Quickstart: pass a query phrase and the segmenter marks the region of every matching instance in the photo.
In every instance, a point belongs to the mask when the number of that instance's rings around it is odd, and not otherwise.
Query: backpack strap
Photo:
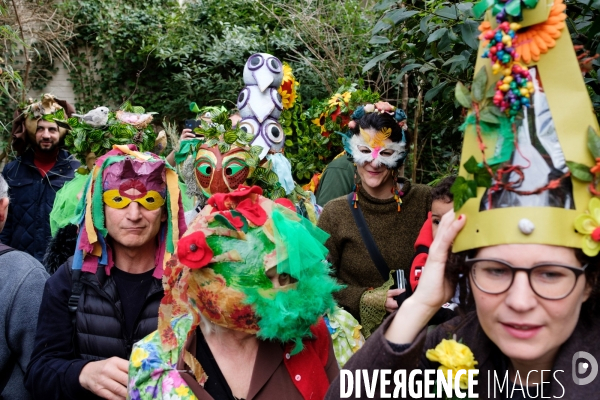
[[[11,247],[4,244],[0,243],[0,255],[2,255],[11,251],[15,250],[15,249]]]
[[[389,279],[390,270],[379,250],[369,229],[363,214],[359,207],[354,208],[353,203],[353,192],[348,194],[347,199],[352,214],[360,234],[372,260],[385,282]]]
[[[73,327],[75,327],[76,323],[76,317],[78,306],[79,300],[83,291],[84,286],[81,280],[82,278],[82,270],[72,268],[73,264],[73,257],[70,257],[67,261],[67,269],[70,274],[71,282],[71,294],[68,300],[68,309],[71,314]]]
[[[68,306],[69,310],[72,314],[73,323],[75,323],[76,313],[78,306],[79,299],[83,291],[83,284],[81,281],[81,277],[82,271],[78,269],[79,270],[72,270],[71,277],[71,284],[72,282],[71,290],[71,294],[68,301]]]

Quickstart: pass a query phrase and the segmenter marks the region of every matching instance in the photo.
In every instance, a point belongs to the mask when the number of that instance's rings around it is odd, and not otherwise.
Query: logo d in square
[[[573,355],[572,362],[572,377],[575,384],[580,385],[586,385],[590,383],[595,379],[598,374],[598,363],[594,356],[584,351],[579,351]],[[581,377],[588,373],[589,370],[589,375],[585,377]]]

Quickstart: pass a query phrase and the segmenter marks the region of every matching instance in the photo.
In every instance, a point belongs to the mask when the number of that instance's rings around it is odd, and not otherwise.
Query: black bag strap
[[[16,250],[4,244],[0,243],[0,255],[2,255],[11,251]]]
[[[349,193],[347,197],[349,206],[360,234],[372,260],[382,277],[384,281],[388,281],[390,271],[386,262],[381,254],[369,229],[363,214],[359,207],[354,208],[353,203],[353,197],[354,193]]]
[[[8,360],[5,368],[0,371],[0,399],[3,399],[2,394],[8,382],[11,377],[17,361],[12,352]],[[5,254],[14,250],[14,249],[4,244],[0,243],[0,255]]]
[[[68,308],[72,315],[72,319],[74,325],[75,323],[76,313],[78,306],[79,299],[83,290],[83,285],[81,281],[81,275],[82,271],[78,269],[79,270],[72,270],[71,278],[72,280],[71,296],[69,297],[68,304]]]

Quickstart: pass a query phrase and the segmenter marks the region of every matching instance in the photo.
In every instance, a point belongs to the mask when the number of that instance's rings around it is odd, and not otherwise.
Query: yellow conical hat
[[[598,125],[566,24],[562,0],[550,4],[542,0],[516,0],[506,3],[496,0],[485,0],[474,7],[477,14],[488,10],[482,26],[475,78],[470,90],[460,83],[456,87],[457,100],[468,109],[459,176],[453,188],[456,209],[467,216],[466,224],[454,243],[454,252],[489,246],[510,243],[535,243],[581,248],[589,255],[596,255],[599,249],[600,231],[593,234],[599,222],[588,210],[596,190],[600,168],[594,169],[596,158],[600,157],[600,138],[597,134]],[[597,200],[600,217],[600,200]]]

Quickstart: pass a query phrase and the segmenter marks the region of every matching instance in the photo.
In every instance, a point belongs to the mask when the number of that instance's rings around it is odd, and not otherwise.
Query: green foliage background
[[[242,73],[247,57],[256,52],[268,52],[291,64],[297,77],[302,83],[300,90],[304,98],[322,97],[328,94],[324,81],[336,82],[337,78],[324,68],[320,72],[310,68],[308,63],[319,64],[319,57],[313,56],[296,29],[285,25],[290,18],[275,1],[235,0],[225,2],[218,0],[187,1],[181,7],[177,1],[151,0],[138,1],[94,0],[79,1],[69,0],[62,5],[64,11],[78,23],[78,38],[71,46],[73,59],[78,69],[72,76],[79,108],[89,109],[97,105],[110,103],[116,105],[130,97],[131,103],[142,104],[148,109],[172,119],[181,119],[194,116],[188,110],[189,101],[194,101],[202,106],[224,103],[229,108],[234,107],[237,95],[243,86]],[[343,46],[347,47],[347,71],[352,74],[360,70],[369,55],[360,55],[360,46],[366,47],[371,21],[357,14],[359,1],[317,1],[310,4],[328,24],[334,24],[342,36],[350,34],[356,39],[358,31],[362,31],[362,41],[344,42]],[[310,12],[302,1],[287,1],[285,11]],[[320,38],[308,38],[318,42]]]
[[[364,82],[364,86],[380,94],[381,99],[404,107],[409,117],[409,129],[417,133],[412,151],[408,159],[406,175],[414,177],[417,182],[430,182],[457,170],[461,145],[462,107],[454,100],[454,88],[457,82],[471,83],[477,49],[478,23],[472,12],[473,2],[451,2],[440,0],[379,1],[337,0],[262,0],[195,0],[182,2],[167,0],[66,0],[55,7],[75,23],[77,36],[69,45],[71,60],[76,68],[70,72],[80,112],[101,105],[107,105],[114,109],[128,101],[159,113],[154,121],[168,120],[180,123],[186,118],[192,118],[188,105],[191,100],[202,106],[223,104],[228,108],[234,107],[237,95],[243,84],[241,76],[246,58],[254,52],[268,52],[289,63],[300,83],[300,102],[282,117],[287,136],[286,153],[292,162],[297,179],[305,181],[315,172],[320,171],[341,149],[321,134],[320,128],[311,123],[317,108],[344,82]],[[567,0],[568,28],[575,43],[584,45],[593,55],[600,46],[600,1],[584,0]],[[599,63],[595,61],[586,81],[595,109],[600,113]],[[0,102],[4,111],[14,106],[5,97]],[[0,119],[6,122],[10,113],[4,112]],[[56,66],[48,65],[42,70],[49,71]],[[37,82],[44,84],[44,72]]]

